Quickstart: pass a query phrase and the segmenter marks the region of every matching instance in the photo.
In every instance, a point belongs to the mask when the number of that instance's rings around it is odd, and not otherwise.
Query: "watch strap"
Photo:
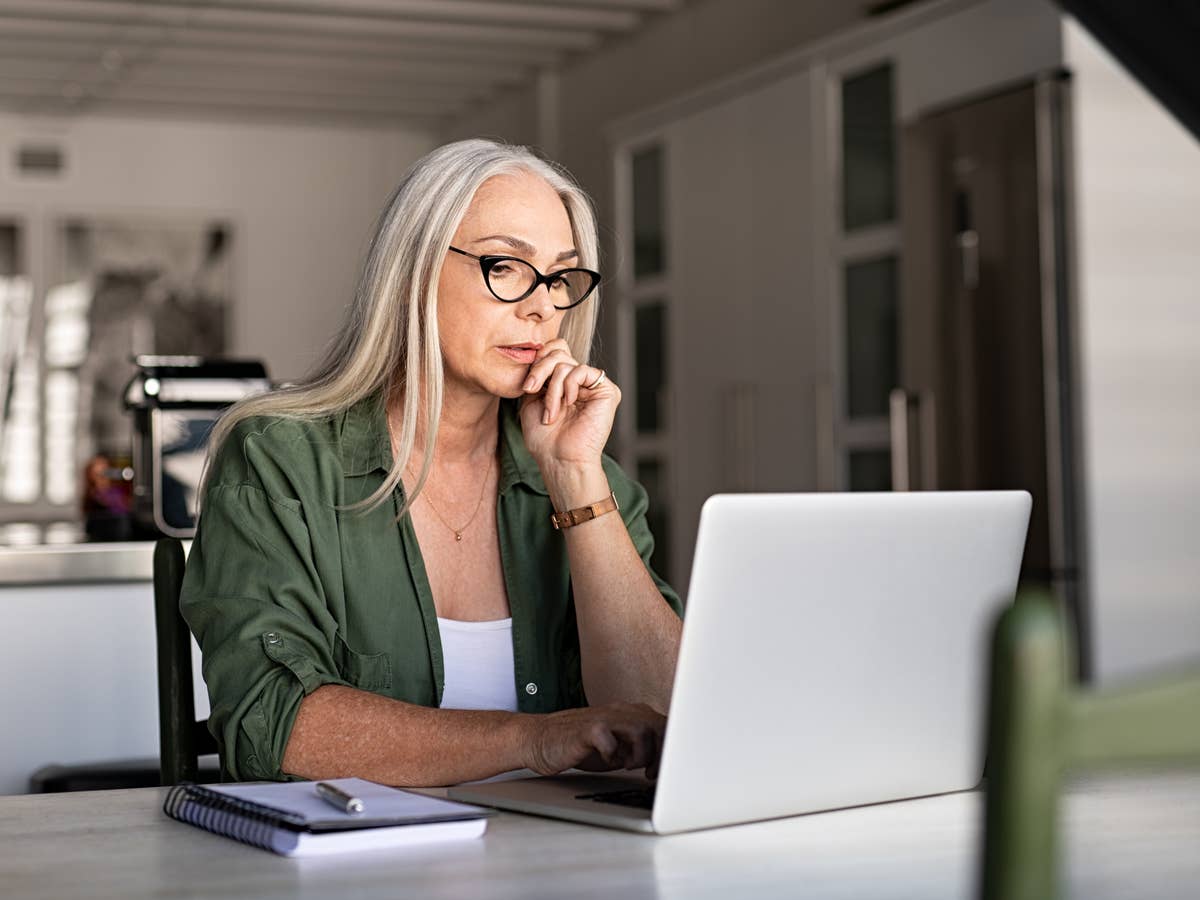
[[[614,493],[610,491],[609,496],[596,503],[552,514],[550,520],[555,530],[563,530],[591,520],[610,512],[617,511],[619,507]]]

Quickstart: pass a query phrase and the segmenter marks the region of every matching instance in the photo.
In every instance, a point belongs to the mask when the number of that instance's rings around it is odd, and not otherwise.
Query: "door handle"
[[[936,404],[933,392],[926,391],[915,394],[896,387],[889,394],[889,428],[891,448],[892,491],[936,490],[937,483],[936,426]],[[914,456],[918,465],[919,483],[913,484]],[[915,434],[910,427],[915,420]]]
[[[910,460],[909,412],[910,400],[907,390],[896,388],[889,393],[889,427],[891,450],[892,491],[905,492],[910,491]]]

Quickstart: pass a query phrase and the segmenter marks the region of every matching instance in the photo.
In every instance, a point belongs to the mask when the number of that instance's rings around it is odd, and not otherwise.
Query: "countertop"
[[[23,585],[87,584],[122,582],[152,582],[154,541],[130,541],[109,543],[71,543],[0,547],[0,587]]]

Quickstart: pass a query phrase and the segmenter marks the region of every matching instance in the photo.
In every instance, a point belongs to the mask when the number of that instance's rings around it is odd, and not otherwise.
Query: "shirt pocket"
[[[390,658],[387,652],[369,654],[356,651],[349,646],[340,634],[334,633],[334,660],[340,675],[348,683],[360,689],[379,693],[390,691],[392,684],[392,675]]]

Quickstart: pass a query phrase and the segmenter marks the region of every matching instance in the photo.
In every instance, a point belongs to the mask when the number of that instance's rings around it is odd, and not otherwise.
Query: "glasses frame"
[[[602,281],[601,274],[593,270],[577,267],[560,270],[547,275],[542,273],[528,261],[515,256],[503,255],[476,255],[450,245],[450,251],[478,261],[485,283],[493,297],[501,302],[508,303],[520,302],[529,297],[544,283],[549,289],[567,273],[580,272],[587,274],[592,278],[592,283],[579,299],[565,307],[554,304],[554,308],[560,310],[568,310],[581,304],[591,296]],[[531,287],[518,298],[509,299],[499,296],[493,288],[490,281],[490,273],[493,267],[503,261],[513,261],[523,264],[534,272],[535,279]]]

